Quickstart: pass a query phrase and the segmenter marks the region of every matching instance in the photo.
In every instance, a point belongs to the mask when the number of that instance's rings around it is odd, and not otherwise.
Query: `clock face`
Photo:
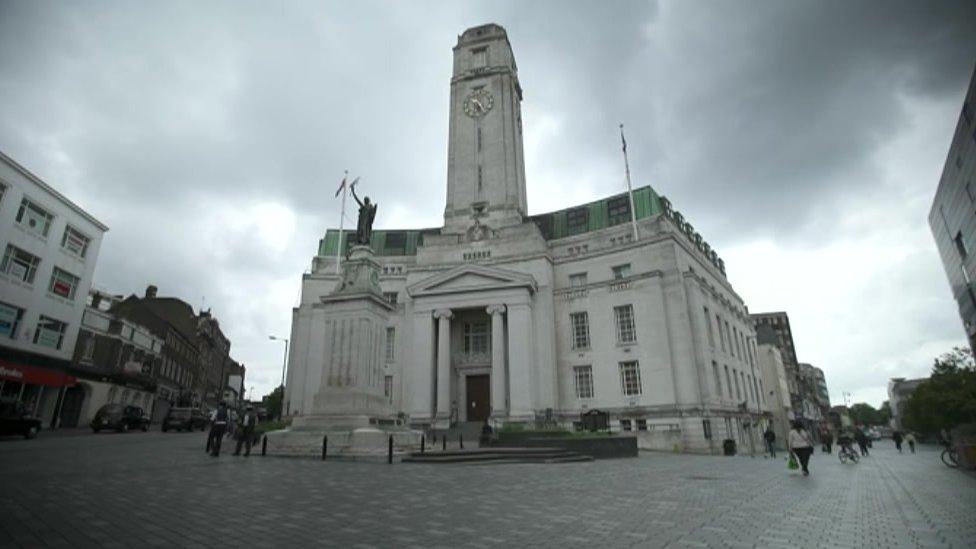
[[[491,109],[493,105],[493,97],[489,92],[483,89],[479,89],[468,95],[464,101],[463,107],[466,114],[473,118],[479,118],[485,116]]]

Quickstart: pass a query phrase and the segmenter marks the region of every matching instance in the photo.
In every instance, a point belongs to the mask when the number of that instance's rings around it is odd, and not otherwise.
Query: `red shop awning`
[[[0,359],[0,379],[36,385],[41,385],[53,387],[72,386],[76,384],[76,378],[59,371],[23,365]]]

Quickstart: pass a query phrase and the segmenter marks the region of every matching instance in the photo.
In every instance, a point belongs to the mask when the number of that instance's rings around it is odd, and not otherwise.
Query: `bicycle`
[[[952,446],[947,444],[945,448],[941,454],[941,459],[945,465],[951,468],[957,468],[959,465],[959,459],[958,452],[956,448]]]
[[[845,464],[849,461],[854,463],[858,463],[860,457],[856,451],[849,445],[841,445],[838,453],[838,457],[841,462]]]

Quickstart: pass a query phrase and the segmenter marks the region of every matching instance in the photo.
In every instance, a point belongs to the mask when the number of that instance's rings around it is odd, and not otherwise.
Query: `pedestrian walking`
[[[861,427],[855,429],[854,436],[855,440],[858,445],[860,450],[861,456],[868,456],[869,454],[867,446],[868,438]]]
[[[237,430],[237,442],[235,451],[233,455],[238,456],[240,455],[242,444],[246,447],[244,456],[248,457],[250,453],[253,440],[255,425],[257,421],[257,417],[253,410],[253,405],[248,404],[244,413],[240,416],[239,427]]]
[[[229,413],[225,402],[220,402],[218,407],[211,415],[211,429],[208,439],[208,445],[212,457],[219,457],[222,440],[226,429],[229,417]]]
[[[769,453],[771,458],[776,458],[775,444],[776,436],[771,425],[769,425],[763,435],[768,453]]]
[[[895,443],[897,449],[899,453],[902,453],[902,446],[903,436],[901,432],[897,430],[895,430],[892,435],[892,438]]]
[[[809,471],[808,466],[810,458],[813,452],[813,444],[807,432],[800,421],[794,421],[792,425],[792,430],[788,433],[787,444],[789,452],[796,456],[800,463],[804,476],[809,476]]]
[[[832,432],[829,428],[825,428],[821,434],[821,438],[823,446],[823,450],[825,453],[832,454],[832,447],[834,438]]]
[[[916,439],[913,433],[909,432],[905,435],[904,439],[908,444],[910,448],[912,454],[914,454],[916,445]]]

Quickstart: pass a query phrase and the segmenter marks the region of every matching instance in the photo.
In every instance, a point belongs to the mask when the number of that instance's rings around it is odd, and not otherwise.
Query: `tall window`
[[[386,336],[385,353],[387,362],[395,362],[395,334],[396,330],[395,327],[386,327]]]
[[[58,320],[41,315],[33,339],[33,343],[44,346],[60,349],[63,342],[63,339],[67,324]]]
[[[710,348],[714,348],[714,339],[712,327],[710,321],[710,317],[709,310],[707,306],[703,307],[704,311],[704,318],[707,335],[708,340]]]
[[[734,382],[736,393],[736,398],[740,400],[742,397],[740,387],[740,381],[738,371],[733,368],[732,375]]]
[[[632,343],[636,341],[636,331],[632,305],[623,305],[625,306],[614,307],[614,312],[616,323],[617,343]]]
[[[55,294],[68,299],[73,300],[80,280],[78,277],[59,268],[54,267],[48,291]]]
[[[954,238],[954,242],[956,247],[959,254],[962,258],[967,258],[968,252],[961,232],[962,231],[958,232]]]
[[[626,396],[633,396],[642,394],[642,390],[640,376],[639,365],[637,361],[628,361],[619,363],[622,393]]]
[[[622,279],[631,276],[631,264],[623,264],[621,265],[613,266],[612,269],[613,279]]]
[[[479,354],[487,354],[489,351],[489,335],[487,322],[475,322],[473,323],[465,323],[463,331],[464,349],[464,353],[468,355]]]
[[[87,254],[87,250],[91,240],[88,236],[68,225],[65,229],[61,243],[62,248],[83,259]]]
[[[388,375],[384,377],[384,394],[387,398],[389,403],[393,402],[393,375]]]
[[[725,330],[726,334],[726,337],[728,341],[729,349],[729,353],[735,356],[734,351],[732,336],[730,328],[728,321],[724,321]]]
[[[592,371],[592,367],[588,365],[586,366],[578,366],[574,367],[574,373],[577,397],[581,399],[589,399],[594,397],[594,391]]]
[[[28,230],[40,236],[46,237],[48,234],[53,221],[53,215],[25,197],[22,201],[16,216],[16,222]]]
[[[727,388],[729,398],[732,398],[732,379],[730,375],[729,369],[727,365],[724,365],[724,369],[726,381],[725,387]]]
[[[8,274],[21,281],[31,284],[34,282],[37,269],[40,262],[40,258],[12,245],[8,244],[5,251],[0,267],[0,272]]]
[[[735,343],[736,350],[736,354],[741,360],[742,356],[739,336],[737,329],[733,326],[733,340]]]
[[[721,349],[724,352],[726,352],[726,343],[724,333],[722,329],[722,322],[720,317],[716,313],[716,321],[720,337]]]
[[[95,347],[95,337],[92,333],[85,341],[84,347],[82,355],[82,360],[87,362],[91,362],[93,358]]]
[[[23,319],[24,309],[12,306],[5,303],[0,303],[0,337],[15,339],[19,326]]]
[[[572,349],[588,349],[590,346],[590,337],[588,325],[588,312],[578,312],[576,313],[571,313],[572,335]]]
[[[7,186],[1,183],[0,184],[0,204],[2,204],[3,198],[6,192],[7,188]]]
[[[716,362],[712,360],[712,368],[716,391],[716,396],[722,396],[723,391],[722,386],[721,379],[718,366]]]
[[[570,287],[574,288],[578,288],[585,287],[587,283],[587,273],[578,273],[576,274],[571,274],[569,277]]]
[[[478,68],[487,66],[487,47],[472,50],[472,65],[474,68]]]

